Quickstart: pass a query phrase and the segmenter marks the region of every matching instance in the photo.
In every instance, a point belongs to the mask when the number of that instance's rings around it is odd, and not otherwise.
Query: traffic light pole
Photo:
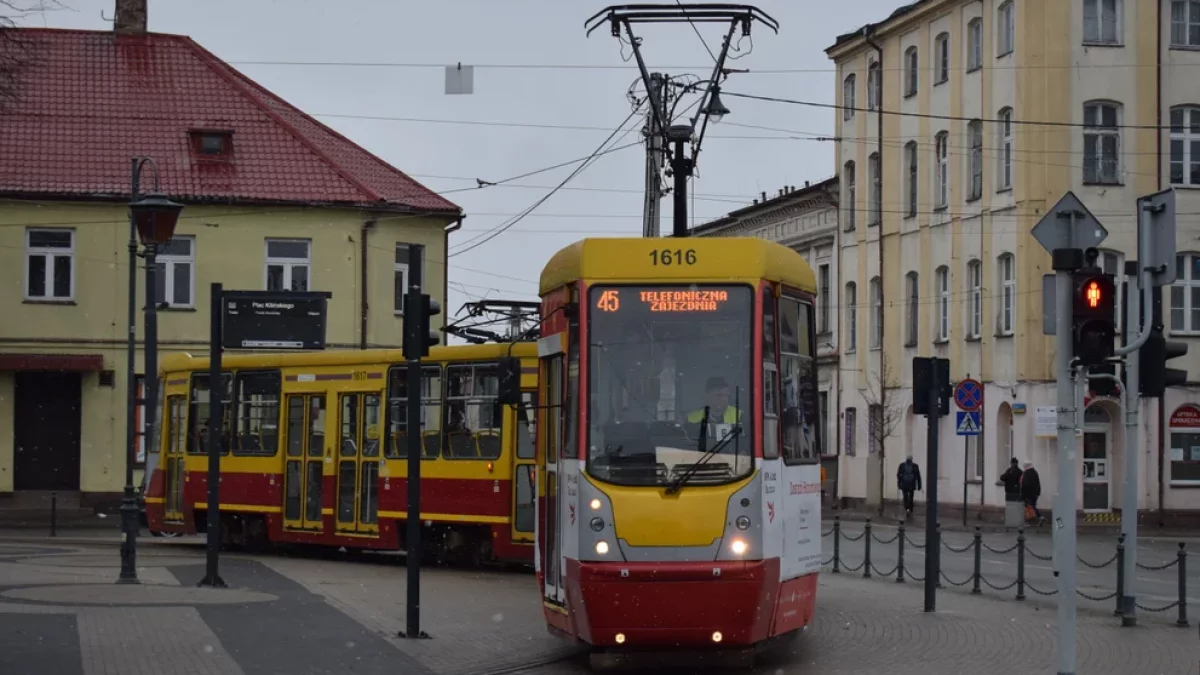
[[[1136,579],[1138,492],[1138,460],[1141,453],[1139,375],[1139,350],[1134,350],[1125,356],[1126,383],[1122,388],[1125,406],[1124,475],[1122,491],[1121,526],[1125,542],[1123,554],[1125,573],[1122,578],[1124,588],[1116,589],[1122,598],[1122,626],[1135,626],[1137,622],[1135,587]],[[1150,327],[1135,320],[1142,315],[1140,268],[1136,275],[1127,279],[1132,292],[1127,293],[1125,331],[1122,342],[1123,346],[1135,342],[1134,336]]]
[[[408,477],[406,482],[407,500],[406,526],[407,530],[406,543],[407,586],[406,595],[406,637],[419,638],[424,636],[420,629],[420,564],[422,547],[420,511],[422,439],[421,410],[421,374],[420,351],[415,344],[421,322],[418,314],[422,301],[420,287],[412,283],[407,294],[405,324],[404,330],[408,334],[406,354],[406,428]]]
[[[1074,675],[1076,671],[1077,649],[1076,598],[1076,519],[1075,514],[1076,492],[1076,399],[1072,371],[1074,344],[1073,333],[1064,326],[1056,330],[1057,428],[1057,493],[1053,507],[1053,557],[1058,589],[1057,617],[1059,654],[1058,675]],[[1078,249],[1055,249],[1052,254],[1053,267],[1056,273],[1056,311],[1058,317],[1071,317],[1073,308],[1073,273],[1082,266],[1082,251]]]

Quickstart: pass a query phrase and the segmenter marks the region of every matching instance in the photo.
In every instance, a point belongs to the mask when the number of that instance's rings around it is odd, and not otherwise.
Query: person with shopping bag
[[[1045,521],[1036,505],[1041,492],[1040,476],[1031,462],[1026,462],[1020,478],[1020,492],[1025,505],[1025,518],[1027,522],[1035,522],[1036,525],[1040,525]]]

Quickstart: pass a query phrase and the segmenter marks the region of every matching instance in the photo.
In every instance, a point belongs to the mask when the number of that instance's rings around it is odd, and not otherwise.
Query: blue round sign
[[[960,409],[966,412],[973,412],[979,410],[982,405],[983,399],[983,390],[982,385],[979,381],[972,379],[965,379],[959,382],[955,388],[954,396],[956,404]]]

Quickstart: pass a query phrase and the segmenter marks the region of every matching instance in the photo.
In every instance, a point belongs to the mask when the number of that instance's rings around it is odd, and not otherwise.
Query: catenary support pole
[[[939,377],[943,374],[939,364],[940,359],[934,358],[930,360],[931,384],[929,388],[926,472],[927,479],[924,485],[926,492],[926,545],[924,591],[924,612],[936,612],[936,591],[938,579],[937,538],[938,484],[938,435],[940,415],[940,388],[946,385]]]
[[[127,358],[126,367],[126,423],[124,487],[120,511],[122,531],[121,556],[121,567],[117,583],[139,583],[136,568],[136,542],[139,528],[139,510],[134,492],[133,479],[133,469],[135,461],[136,423],[136,336],[137,232],[132,210],[129,215],[128,270]],[[140,159],[132,158],[131,202],[137,200],[140,169]]]
[[[206,544],[206,573],[199,586],[224,587],[225,584],[219,575],[219,555],[221,542],[220,497],[220,462],[223,431],[223,402],[225,391],[222,373],[223,287],[222,283],[212,283],[210,289],[210,296],[209,403],[207,449],[207,521]]]
[[[1056,273],[1056,315],[1058,319],[1056,334],[1057,426],[1057,493],[1053,507],[1054,566],[1058,589],[1057,621],[1058,625],[1058,675],[1075,675],[1077,654],[1076,597],[1076,483],[1078,479],[1076,455],[1076,400],[1075,383],[1072,377],[1073,335],[1071,328],[1073,271],[1081,267],[1082,251],[1075,249],[1058,249],[1052,254]]]
[[[662,194],[661,170],[664,157],[664,145],[663,141],[665,130],[659,123],[659,119],[665,119],[665,110],[658,110],[656,115],[655,107],[663,98],[666,77],[662,74],[653,72],[650,77],[649,87],[653,90],[648,97],[649,108],[645,129],[646,136],[645,199],[643,237],[660,237],[660,206]]]
[[[423,426],[422,421],[422,377],[420,357],[421,343],[428,331],[422,318],[418,314],[422,305],[419,281],[422,277],[421,259],[415,258],[416,268],[410,268],[411,283],[407,291],[409,300],[404,304],[410,314],[406,316],[404,329],[409,335],[406,359],[406,428],[408,477],[406,486],[407,494],[406,537],[406,629],[402,636],[415,639],[429,637],[420,630],[420,564],[422,553],[420,510]]]

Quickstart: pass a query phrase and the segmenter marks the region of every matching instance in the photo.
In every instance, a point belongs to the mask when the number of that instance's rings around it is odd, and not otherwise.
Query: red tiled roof
[[[12,100],[0,100],[0,195],[125,199],[130,193],[130,158],[135,155],[153,156],[161,172],[161,192],[183,201],[364,205],[382,209],[458,213],[461,209],[351,141],[292,106],[229,66],[186,36],[151,33],[132,37],[108,32],[47,29],[11,29],[27,51]],[[232,131],[232,161],[199,160],[193,153],[189,132],[196,130]],[[150,190],[150,174],[144,174],[142,190]]]

